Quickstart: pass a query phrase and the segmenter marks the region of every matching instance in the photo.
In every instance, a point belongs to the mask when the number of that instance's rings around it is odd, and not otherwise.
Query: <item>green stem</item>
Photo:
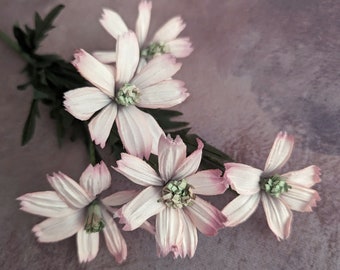
[[[90,140],[89,142],[89,146],[88,148],[90,157],[90,161],[92,165],[95,165],[97,163],[96,160],[95,147],[94,143]]]
[[[87,150],[89,155],[90,162],[93,166],[94,165],[100,162],[102,159],[96,148],[96,146],[92,140],[89,132],[87,122],[82,122],[82,126],[84,133],[85,139],[84,141],[86,145]]]

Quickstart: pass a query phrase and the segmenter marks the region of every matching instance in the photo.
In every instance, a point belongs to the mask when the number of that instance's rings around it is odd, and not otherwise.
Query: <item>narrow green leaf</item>
[[[24,145],[32,138],[34,133],[35,127],[35,118],[40,115],[39,114],[38,108],[38,104],[37,100],[33,100],[31,103],[30,111],[27,119],[25,123],[23,131],[22,136],[21,144]]]
[[[174,110],[156,109],[148,109],[150,114],[154,115],[156,118],[158,115],[158,118],[168,118],[177,117],[183,115],[183,113],[179,111]]]
[[[36,15],[35,20],[35,42],[38,46],[42,40],[46,37],[48,31],[54,28],[53,23],[53,22],[60,12],[64,7],[64,5],[58,5],[49,12],[47,16],[43,19],[38,15]]]
[[[31,85],[31,82],[30,81],[28,82],[17,86],[18,91],[19,90],[23,90],[27,89],[27,87]]]
[[[45,93],[36,89],[34,89],[33,99],[37,100],[46,99],[52,100],[53,98],[52,96],[47,93]]]
[[[176,130],[180,128],[186,127],[190,124],[187,122],[181,122],[169,121],[171,120],[166,121],[162,120],[164,121],[158,121],[158,123],[162,128],[163,130],[167,131]]]
[[[27,37],[25,33],[17,26],[14,26],[13,28],[13,32],[16,39],[22,51],[24,51],[26,53],[31,54],[32,50],[32,49],[28,43],[27,41]]]
[[[186,128],[174,131],[175,132],[170,132],[170,133],[173,138],[177,135],[180,135],[178,136],[183,137],[187,135],[187,133],[191,130],[190,126],[189,128]]]
[[[181,129],[185,127],[188,127],[189,123],[188,122],[178,121],[173,121],[172,118],[177,117],[182,115],[182,113],[178,111],[173,110],[153,109],[144,109],[144,111],[152,115],[158,123],[162,129],[166,132],[170,132],[172,133],[179,129]]]
[[[21,53],[20,48],[17,43],[13,40],[6,34],[2,31],[0,29],[0,39],[4,42],[12,49],[16,52],[20,54]]]
[[[196,139],[198,138],[203,141],[204,145],[204,147],[202,153],[202,158],[201,167],[205,169],[220,168],[218,169],[224,170],[224,163],[233,161],[229,156],[208,143],[197,135],[195,134],[189,134],[183,137],[182,136],[183,141],[187,144],[188,153],[194,152],[193,151],[197,148],[197,144]]]

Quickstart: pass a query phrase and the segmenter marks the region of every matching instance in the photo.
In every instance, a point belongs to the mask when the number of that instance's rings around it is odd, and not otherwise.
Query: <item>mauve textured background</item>
[[[119,267],[107,250],[101,237],[101,248],[96,260],[86,265],[79,265],[77,260],[75,236],[57,243],[39,244],[30,229],[43,218],[20,212],[18,203],[15,198],[25,193],[50,189],[45,174],[60,170],[77,180],[88,162],[84,147],[80,141],[73,143],[66,141],[63,147],[59,150],[54,133],[54,123],[49,119],[46,108],[40,107],[41,117],[38,121],[34,138],[27,146],[20,147],[20,136],[29,107],[31,94],[29,90],[20,92],[15,89],[18,84],[25,82],[26,78],[19,73],[24,62],[0,41],[0,83],[1,87],[0,114],[1,129],[0,162],[1,196],[0,269],[240,269],[339,269],[339,226],[340,124],[339,66],[340,62],[340,2],[336,0],[254,0],[223,1],[203,0],[154,0],[150,33],[170,18],[180,13],[188,24],[182,36],[191,36],[195,50],[190,57],[182,61],[184,65],[175,78],[185,81],[191,95],[189,99],[176,108],[184,113],[183,119],[190,122],[193,130],[212,144],[228,153],[238,161],[262,168],[276,133],[280,130],[286,130],[296,137],[296,145],[289,163],[284,167],[283,172],[317,164],[322,168],[322,183],[315,186],[322,199],[312,213],[295,213],[290,240],[278,242],[267,226],[262,207],[246,222],[237,227],[222,230],[216,237],[206,237],[200,234],[196,256],[192,259],[157,258],[154,238],[143,230],[124,232],[128,245],[128,260]],[[11,26],[17,22],[31,24],[35,9],[44,15],[57,3],[65,3],[66,7],[56,21],[56,25],[40,51],[57,53],[70,60],[74,50],[81,47],[89,51],[113,48],[114,42],[98,22],[102,7],[112,8],[120,13],[130,27],[134,28],[138,1],[120,1],[108,0],[92,1],[0,0],[0,28],[7,33],[11,33]],[[113,181],[112,192],[134,186],[112,170]],[[232,198],[229,194],[208,199],[220,209]],[[105,153],[106,162],[110,164],[113,159]]]

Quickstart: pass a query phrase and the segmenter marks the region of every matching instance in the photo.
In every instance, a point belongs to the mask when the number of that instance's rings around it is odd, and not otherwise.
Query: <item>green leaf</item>
[[[34,92],[33,97],[35,100],[46,99],[50,99],[50,100],[54,98],[52,96],[47,93],[40,91],[36,89],[34,89]]]
[[[32,138],[34,133],[35,127],[35,118],[40,115],[39,114],[38,108],[38,104],[37,100],[33,100],[31,103],[30,111],[27,119],[25,123],[23,131],[22,136],[21,144],[24,145]]]
[[[17,87],[18,90],[25,90],[28,86],[32,85],[31,84],[30,80],[29,82],[19,85]]]
[[[191,130],[190,126],[189,128],[186,128],[174,131],[175,132],[170,132],[170,133],[173,138],[177,136],[178,135],[181,137],[183,137],[187,135],[187,133]]]
[[[16,52],[20,54],[21,52],[19,47],[17,43],[13,40],[6,34],[0,30],[0,39],[4,42],[12,49]]]
[[[188,122],[178,121],[173,121],[172,118],[177,117],[182,115],[182,113],[178,111],[173,110],[155,109],[144,109],[144,111],[152,115],[158,123],[163,130],[167,133],[169,132],[173,133],[176,131],[185,127],[188,127],[189,123]]]
[[[32,48],[31,48],[29,43],[28,43],[26,34],[17,26],[14,26],[13,28],[13,32],[16,39],[22,51],[28,54],[31,54],[32,52]]]
[[[218,169],[224,170],[224,163],[233,161],[228,155],[211,145],[197,135],[195,134],[189,134],[181,138],[187,146],[189,154],[190,153],[197,149],[197,141],[195,140],[199,139],[204,142],[204,147],[202,153],[202,160],[201,167],[205,169],[220,168]]]
[[[53,22],[60,12],[64,7],[64,5],[58,5],[49,12],[47,16],[43,19],[41,18],[39,14],[35,13],[35,44],[39,45],[42,40],[46,37],[48,31],[54,28],[53,23]]]

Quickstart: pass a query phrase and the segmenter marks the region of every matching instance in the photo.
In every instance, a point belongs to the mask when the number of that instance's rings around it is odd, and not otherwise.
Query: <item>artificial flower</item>
[[[32,230],[35,234],[39,242],[56,242],[68,238],[77,233],[77,246],[79,262],[82,263],[89,262],[95,258],[99,249],[99,231],[103,232],[106,244],[109,251],[115,258],[117,263],[121,263],[127,258],[127,249],[125,241],[111,215],[109,212],[111,207],[123,204],[132,199],[137,193],[134,191],[124,191],[113,194],[103,199],[100,198],[100,193],[110,187],[111,183],[111,176],[105,163],[103,162],[94,166],[89,165],[80,177],[79,184],[69,177],[61,172],[55,173],[51,176],[47,176],[48,180],[55,191],[49,191],[30,193],[24,195],[18,198],[21,202],[21,210],[33,214],[43,216],[49,218],[34,226]]]
[[[65,99],[64,104],[67,111],[79,120],[88,120],[97,111],[101,111],[89,121],[89,129],[92,140],[103,148],[109,135],[114,122],[116,123],[121,140],[128,153],[141,157],[149,158],[150,152],[157,154],[157,143],[163,131],[153,117],[137,108],[168,108],[183,102],[189,95],[182,81],[168,79],[180,69],[181,64],[175,62],[174,58],[169,55],[163,55],[154,59],[144,66],[140,72],[135,74],[139,59],[139,48],[136,36],[133,32],[127,32],[119,37],[116,46],[117,54],[116,69],[111,68],[103,64],[84,50],[79,50],[75,55],[73,63],[83,77],[92,83],[96,87],[83,87],[69,91],[64,94]]]
[[[198,139],[198,149],[186,158],[186,146],[178,135],[175,140],[162,135],[159,141],[158,160],[159,174],[148,163],[137,157],[123,153],[115,169],[133,182],[146,188],[115,213],[121,218],[120,222],[125,224],[123,230],[135,230],[149,218],[156,215],[156,241],[159,256],[165,256],[172,251],[175,257],[193,257],[197,246],[197,229],[207,236],[215,235],[226,220],[225,216],[216,208],[195,194],[208,195],[222,194],[227,189],[227,184],[220,170],[206,170],[197,172],[202,156],[203,143]]]
[[[240,194],[221,211],[227,216],[226,226],[235,226],[247,220],[256,209],[261,199],[263,205],[269,227],[279,240],[287,238],[290,234],[292,219],[292,210],[303,212],[310,212],[320,198],[317,191],[310,189],[314,184],[320,182],[320,169],[313,165],[297,171],[290,172],[280,175],[278,173],[279,169],[287,162],[292,152],[294,143],[294,138],[285,132],[279,132],[272,147],[263,171],[244,164],[236,163],[225,163],[226,170],[225,175],[231,187]]]
[[[183,31],[186,26],[181,17],[177,16],[170,19],[161,27],[157,30],[150,42],[146,44],[146,38],[148,33],[151,14],[152,3],[147,1],[141,1],[138,8],[139,14],[136,22],[135,33],[136,33],[141,51],[142,60],[149,60],[156,56],[166,53],[170,54],[177,58],[187,57],[193,50],[189,37],[177,37]],[[112,10],[108,9],[103,9],[103,13],[100,22],[105,29],[114,39],[118,39],[119,36],[129,31],[125,23],[119,14]],[[116,54],[112,51],[99,51],[94,53],[94,56],[103,63],[111,63],[116,61]]]

